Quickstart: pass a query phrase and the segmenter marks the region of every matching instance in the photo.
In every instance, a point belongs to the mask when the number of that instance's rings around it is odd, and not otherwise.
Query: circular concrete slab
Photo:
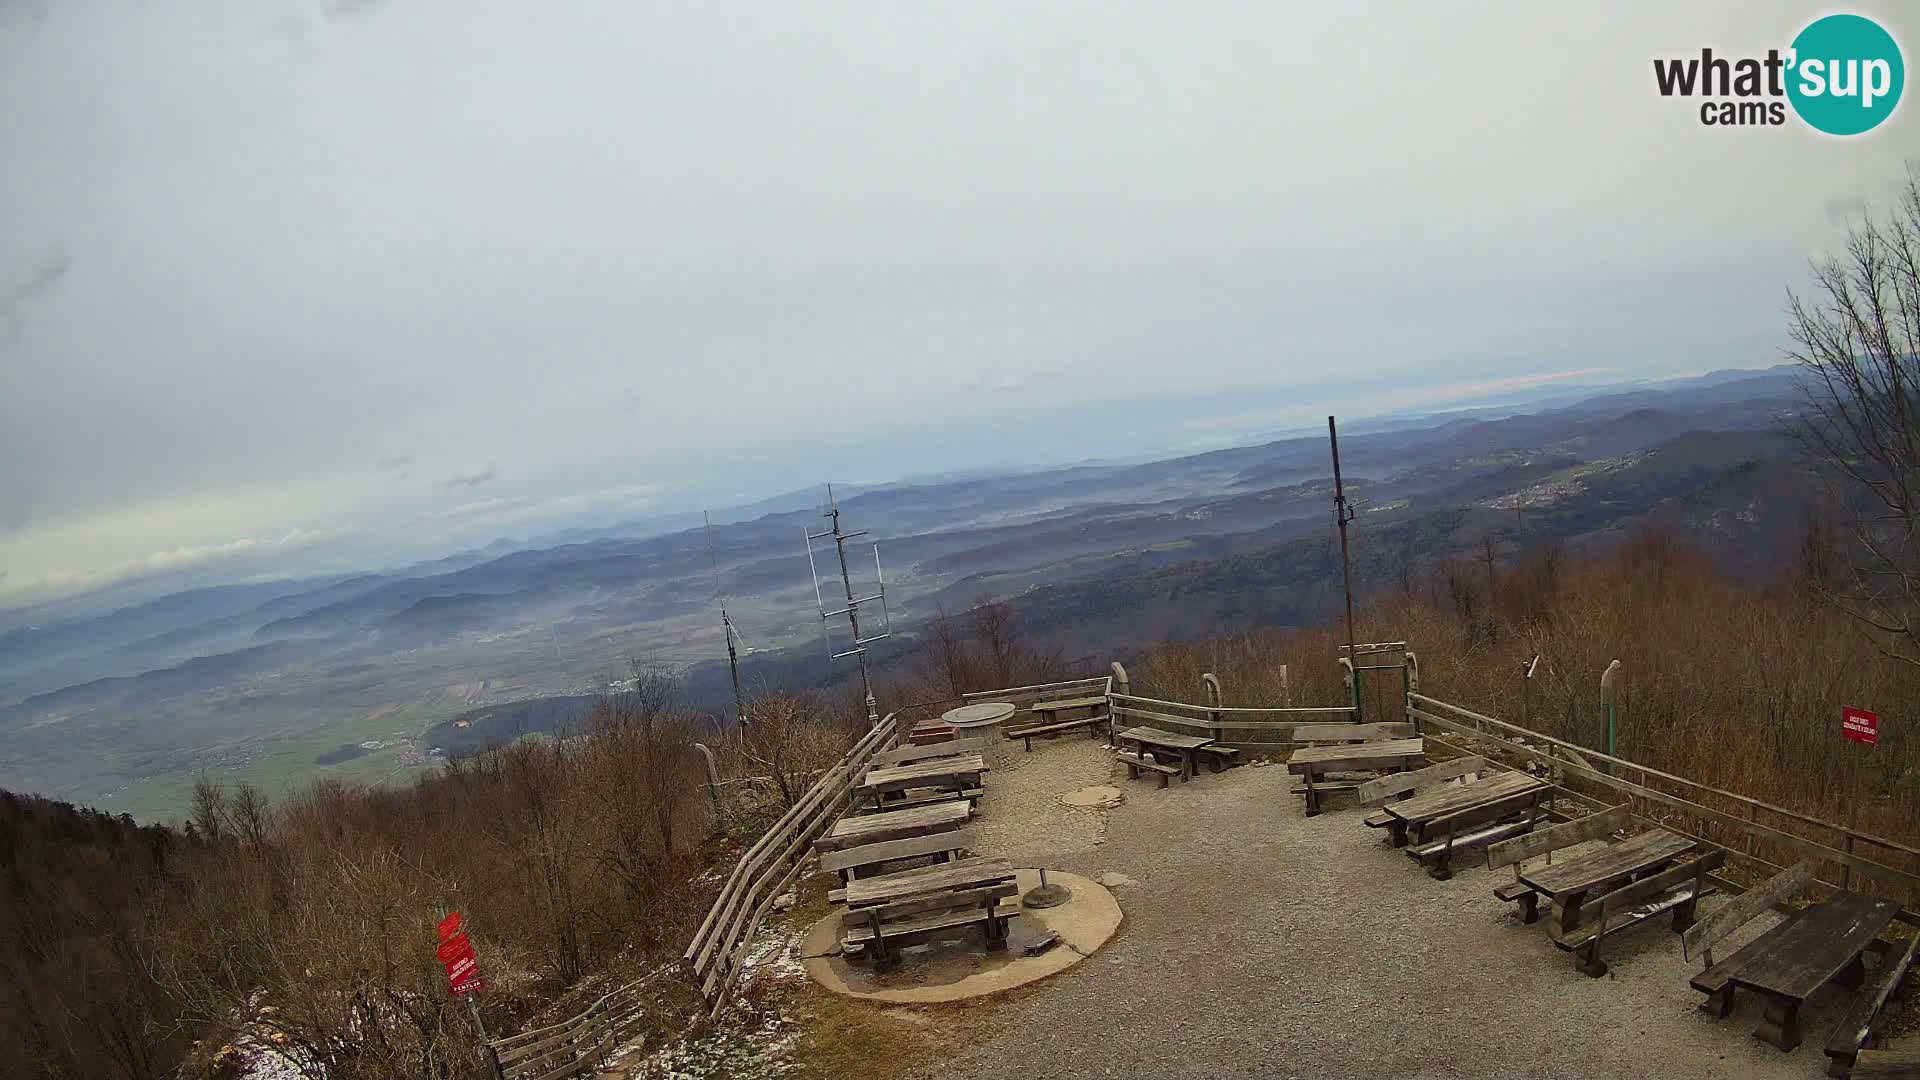
[[[1117,808],[1125,799],[1125,793],[1117,787],[1101,785],[1082,788],[1068,793],[1060,798],[1063,803],[1070,806],[1104,809]]]
[[[838,911],[810,927],[801,944],[802,965],[814,980],[831,991],[858,998],[896,1004],[930,1004],[976,998],[1033,982],[1073,966],[1102,946],[1117,931],[1123,916],[1111,892],[1088,878],[1048,869],[1048,881],[1073,890],[1069,902],[1047,909],[1026,909],[1009,923],[1009,949],[992,953],[982,950],[977,931],[965,938],[904,950],[897,970],[881,975],[827,952],[835,949],[841,918]],[[1025,949],[1051,932],[1059,933],[1060,942],[1038,956],[1026,956]],[[1022,894],[1039,885],[1038,870],[1016,870],[1018,886]]]

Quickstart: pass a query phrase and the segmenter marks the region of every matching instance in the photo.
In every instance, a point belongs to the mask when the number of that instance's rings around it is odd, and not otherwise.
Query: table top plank
[[[1293,751],[1287,762],[1291,771],[1301,772],[1310,764],[1326,769],[1347,767],[1351,768],[1386,767],[1407,763],[1413,759],[1425,757],[1424,739],[1416,737],[1368,743],[1304,747]]]
[[[1730,982],[1742,987],[1803,1001],[1850,964],[1894,918],[1899,906],[1893,902],[1869,896],[1842,893],[1800,913],[1772,942],[1770,947],[1728,978]]]
[[[1188,750],[1199,749],[1213,744],[1216,740],[1209,737],[1180,735],[1145,726],[1138,726],[1118,733],[1116,739],[1136,742],[1178,750]]]
[[[1470,784],[1439,788],[1396,803],[1388,803],[1382,808],[1403,822],[1414,824],[1426,822],[1471,808],[1545,786],[1543,782],[1521,772],[1505,772],[1490,775]]]
[[[1557,859],[1551,863],[1538,863],[1530,869],[1523,868],[1520,877],[1525,883],[1556,899],[1569,894],[1586,891],[1632,873],[1673,859],[1691,849],[1695,843],[1692,839],[1664,830],[1654,830],[1594,850]]]
[[[882,790],[890,786],[932,786],[941,781],[955,781],[963,777],[976,776],[987,769],[983,755],[975,754],[933,758],[901,765],[873,768],[869,769],[859,786],[862,791]]]
[[[817,850],[830,851],[885,839],[899,839],[957,828],[968,820],[972,812],[971,804],[963,800],[927,804],[907,809],[840,818],[828,834],[815,842]]]
[[[845,901],[850,908],[886,903],[923,894],[992,885],[1014,878],[1014,871],[1009,860],[1003,857],[977,856],[848,882]]]

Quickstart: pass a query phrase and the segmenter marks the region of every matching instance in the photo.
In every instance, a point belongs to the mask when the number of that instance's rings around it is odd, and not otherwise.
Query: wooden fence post
[[[1614,682],[1617,673],[1622,666],[1620,660],[1613,658],[1601,676],[1601,697],[1606,719],[1606,753],[1611,757],[1617,756],[1616,749],[1616,712]],[[1608,767],[1609,774],[1615,771],[1613,764],[1609,762]]]
[[[1282,702],[1282,707],[1292,707],[1288,664],[1281,664],[1279,668],[1279,679]]]
[[[1119,661],[1113,661],[1110,666],[1112,685],[1110,693],[1125,697],[1130,695],[1130,685],[1127,671]],[[1109,702],[1109,744],[1113,743],[1118,727],[1117,712],[1113,701],[1110,695]]]
[[[719,809],[720,803],[719,782],[715,757],[712,751],[702,743],[694,742],[693,746],[703,755],[706,780],[711,802],[715,810]]]
[[[1207,713],[1210,725],[1209,736],[1216,740],[1220,737],[1219,726],[1222,714],[1219,709],[1222,704],[1222,692],[1219,678],[1214,673],[1206,673],[1202,675],[1203,688],[1208,708]]]
[[[1338,658],[1343,670],[1343,683],[1351,698],[1353,707],[1353,720],[1358,723],[1364,720],[1363,704],[1361,694],[1361,684],[1351,658],[1343,657]]]

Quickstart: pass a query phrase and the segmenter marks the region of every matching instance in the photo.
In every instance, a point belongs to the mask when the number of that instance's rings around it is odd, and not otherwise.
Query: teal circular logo
[[[1865,133],[1882,123],[1897,107],[1904,85],[1904,65],[1899,47],[1891,35],[1873,20],[1853,14],[1836,14],[1820,18],[1803,29],[1792,43],[1792,70],[1787,89],[1792,108],[1813,128],[1831,135],[1847,136]]]

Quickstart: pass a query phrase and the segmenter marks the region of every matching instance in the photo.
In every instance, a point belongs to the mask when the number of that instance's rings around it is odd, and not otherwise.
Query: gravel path
[[[1700,996],[1686,985],[1693,970],[1664,922],[1640,926],[1608,946],[1611,976],[1594,980],[1490,894],[1500,876],[1464,868],[1450,882],[1433,881],[1347,810],[1305,819],[1282,767],[1244,767],[1159,791],[1149,781],[1110,780],[1109,757],[1096,742],[1062,738],[993,773],[978,829],[1018,863],[1053,865],[1094,878],[1115,871],[1137,882],[1114,888],[1128,919],[1117,938],[1091,959],[1029,990],[977,1006],[966,1027],[987,1033],[931,1074],[942,1080],[994,1077],[1436,1077],[1809,1078],[1824,1075],[1823,1040],[1842,1005],[1831,988],[1803,1009],[1809,1037],[1793,1055],[1783,1054],[1752,1039],[1759,1003],[1746,994],[1728,1019],[1712,1022],[1694,1010]],[[1125,789],[1128,801],[1110,813],[1063,807],[1056,796],[1103,781]]]

